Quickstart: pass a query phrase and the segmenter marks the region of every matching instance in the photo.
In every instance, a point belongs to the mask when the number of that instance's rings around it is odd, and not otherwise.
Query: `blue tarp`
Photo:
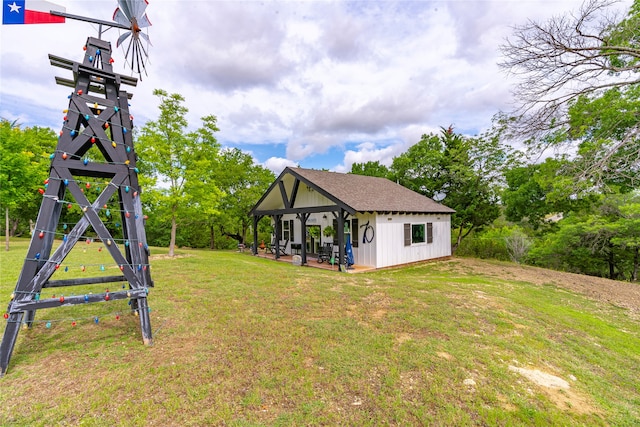
[[[347,267],[348,267],[354,264],[354,257],[352,247],[350,234],[347,234],[346,237],[346,247],[345,245],[346,259]]]

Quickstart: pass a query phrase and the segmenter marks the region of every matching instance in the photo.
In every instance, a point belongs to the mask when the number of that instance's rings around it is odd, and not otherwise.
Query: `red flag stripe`
[[[29,10],[24,10],[24,24],[33,24],[56,23],[65,23],[65,18],[63,17],[55,16],[48,13]]]

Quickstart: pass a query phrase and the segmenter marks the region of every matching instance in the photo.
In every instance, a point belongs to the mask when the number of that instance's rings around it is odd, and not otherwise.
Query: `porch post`
[[[281,223],[282,215],[283,214],[276,214],[278,215],[274,215],[275,223],[275,259],[279,259],[280,257],[280,237],[282,233],[281,229],[282,227]]]
[[[344,209],[340,208],[337,218],[338,231],[339,263],[338,261],[339,269],[342,271],[344,265],[346,264],[345,259],[345,249],[344,244],[345,246],[344,225]],[[346,267],[345,265],[344,271],[346,271]]]
[[[300,221],[301,225],[301,251],[302,263],[303,265],[307,264],[307,258],[306,243],[307,235],[306,224],[309,217],[311,213],[301,213],[297,215],[297,216]]]
[[[258,242],[257,244],[258,236],[258,224],[259,218],[255,215],[253,215],[253,238],[252,253],[253,255],[257,255],[258,251]]]

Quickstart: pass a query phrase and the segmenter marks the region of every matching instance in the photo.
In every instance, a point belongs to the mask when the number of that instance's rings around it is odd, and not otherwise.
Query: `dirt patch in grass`
[[[368,309],[370,316],[374,319],[382,319],[386,315],[391,304],[391,299],[385,294],[381,292],[374,292],[374,293],[364,298],[363,302]]]
[[[592,299],[628,309],[633,318],[640,318],[640,285],[632,283],[612,280],[602,278],[551,270],[505,262],[491,261],[469,258],[455,258],[449,261],[445,261],[441,263],[455,270],[466,273],[471,272],[509,280],[526,282],[538,285],[545,285],[550,284],[565,289],[582,294]]]
[[[586,397],[571,389],[569,382],[557,376],[535,369],[529,369],[509,366],[510,371],[516,372],[537,385],[559,409],[570,411],[582,414],[597,413],[598,411],[588,400]]]
[[[436,353],[437,356],[449,361],[454,359],[454,357],[450,354],[446,352],[441,351],[437,352]]]

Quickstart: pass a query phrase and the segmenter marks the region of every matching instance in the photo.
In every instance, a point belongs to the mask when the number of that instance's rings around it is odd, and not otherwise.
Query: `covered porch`
[[[334,271],[340,271],[338,263],[332,264],[329,262],[324,262],[320,263],[316,257],[308,254],[306,263],[303,262],[302,266]],[[266,252],[262,250],[258,250],[254,255],[262,258],[293,264],[293,255],[289,254],[277,257],[268,250]],[[358,273],[377,270],[375,267],[353,264],[346,269],[346,273]]]
[[[250,212],[253,219],[253,236],[252,253],[256,255],[291,262],[293,252],[300,256],[303,264],[320,268],[332,269],[336,271],[350,271],[347,266],[352,270],[359,270],[354,266],[353,252],[348,252],[347,243],[348,226],[347,221],[350,216],[355,216],[356,210],[337,198],[320,185],[287,168],[263,195]],[[332,241],[335,247],[335,266],[326,261],[321,263],[317,262],[317,246],[313,244],[314,238],[321,247],[323,244],[322,237],[310,235],[309,230],[315,228],[321,233],[318,219],[335,222],[335,237]],[[261,250],[258,241],[258,222],[265,217],[270,217],[273,225],[273,242],[267,242],[267,250]],[[311,249],[307,246],[311,239]]]

